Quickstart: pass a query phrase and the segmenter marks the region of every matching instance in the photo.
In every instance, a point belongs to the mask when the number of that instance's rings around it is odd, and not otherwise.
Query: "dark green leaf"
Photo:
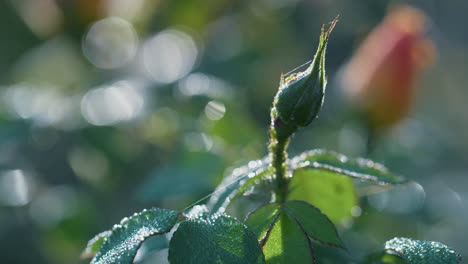
[[[337,232],[335,227],[331,221],[318,209],[307,203],[303,201],[289,201],[284,204],[284,209],[290,216],[294,218],[297,222],[310,237],[315,240],[322,243],[333,246],[340,247],[344,247],[344,246]]]
[[[371,181],[380,184],[399,184],[406,183],[406,180],[389,172],[388,169],[381,164],[362,158],[349,158],[341,154],[332,151],[320,150],[312,150],[301,154],[292,159],[291,166],[293,169],[304,168],[308,168],[328,171],[349,176],[358,179]]]
[[[350,178],[342,175],[327,171],[304,169],[296,169],[290,183],[290,191],[289,200],[303,200],[317,207],[336,224],[341,224],[352,218],[352,212],[353,207],[358,206],[358,201],[354,184]]]
[[[94,256],[97,252],[103,243],[106,237],[107,237],[111,234],[111,230],[107,230],[96,235],[89,241],[85,249],[82,253],[81,257],[84,258],[90,258]]]
[[[387,253],[399,256],[406,262],[412,264],[456,264],[461,263],[461,256],[452,249],[438,242],[417,240],[413,240],[408,238],[395,238],[386,242],[385,249]]]
[[[132,263],[138,249],[143,241],[147,238],[153,235],[166,233],[170,231],[177,221],[179,213],[175,211],[156,208],[145,210],[128,218],[124,218],[121,223],[113,227],[110,235],[105,238],[105,239],[91,263],[94,264],[123,264]]]
[[[170,241],[169,260],[171,264],[210,264],[221,263],[226,264],[249,263],[265,263],[264,258],[255,236],[245,225],[228,216],[216,214],[207,219],[197,218],[190,218],[182,222]]]
[[[250,185],[254,183],[259,178],[264,176],[269,166],[268,158],[261,159],[263,160],[252,161],[246,166],[234,169],[232,173],[224,179],[222,183],[218,186],[208,202],[207,205],[211,214],[218,213],[223,213],[227,206],[234,198],[239,196],[238,194],[246,190],[246,188],[241,188],[246,184]]]

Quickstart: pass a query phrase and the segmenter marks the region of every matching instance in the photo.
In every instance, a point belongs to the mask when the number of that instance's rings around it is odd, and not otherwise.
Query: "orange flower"
[[[421,11],[407,6],[400,6],[391,10],[383,22],[372,31],[356,52],[347,66],[344,73],[344,83],[347,93],[353,102],[363,113],[372,127],[377,128],[389,127],[404,117],[407,113],[410,106],[417,78],[425,67],[431,63],[434,52],[432,42],[424,36],[426,18]]]

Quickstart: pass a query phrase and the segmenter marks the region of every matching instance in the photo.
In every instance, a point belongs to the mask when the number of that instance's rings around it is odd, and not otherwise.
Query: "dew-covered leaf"
[[[284,209],[290,216],[294,218],[304,231],[313,239],[324,244],[339,247],[344,247],[344,246],[337,232],[335,227],[331,221],[317,208],[303,201],[289,201],[284,204]]]
[[[90,258],[94,256],[97,252],[103,243],[106,237],[107,237],[111,234],[111,230],[107,230],[96,235],[89,241],[84,251],[82,252],[81,257],[84,258]]]
[[[289,200],[303,200],[317,207],[336,224],[340,224],[352,218],[352,209],[358,205],[356,190],[352,181],[350,178],[342,175],[327,171],[303,169],[296,169],[290,183],[290,191]]]
[[[207,204],[210,214],[223,213],[230,201],[234,199],[234,197],[238,197],[239,189],[243,187],[246,183],[253,184],[255,180],[264,175],[263,173],[268,169],[269,165],[268,158],[263,158],[265,159],[254,161],[250,161],[248,165],[238,168],[234,169],[232,173],[226,177],[224,179],[220,185],[216,189]],[[245,191],[245,188],[240,190]]]
[[[285,203],[271,203],[261,207],[249,214],[245,222],[248,227],[255,233],[265,255],[267,263],[273,263],[277,264],[290,263],[292,259],[297,263],[314,263],[315,259],[313,245],[311,239],[328,246],[343,247],[343,245],[332,222],[316,208],[303,201],[289,201]]]
[[[110,235],[105,238],[101,246],[90,264],[128,264],[132,263],[138,249],[145,239],[151,236],[169,232],[176,223],[179,215],[178,212],[170,210],[155,208],[146,210],[146,209],[139,213],[135,213],[133,216],[123,219],[120,224],[114,226]]]
[[[219,263],[228,264],[247,263],[251,264],[260,263],[265,263],[262,252],[254,234],[243,224],[228,216],[216,214],[206,218],[190,218],[182,222],[174,234],[170,242],[169,257],[170,264],[215,264]]]
[[[273,172],[271,167],[269,167],[265,169],[261,169],[255,172],[255,174],[253,177],[249,177],[235,192],[232,196],[231,201],[233,201],[245,194],[251,187],[259,184],[261,180],[268,179],[270,179],[270,176],[272,176]]]
[[[304,168],[308,168],[329,171],[359,179],[375,182],[378,184],[399,184],[406,183],[406,180],[389,172],[387,168],[381,164],[362,158],[349,158],[344,155],[332,151],[322,150],[311,150],[313,151],[308,151],[301,154],[292,159],[291,166],[293,169]]]
[[[417,240],[413,240],[408,238],[394,238],[394,239],[387,241],[385,245],[385,249],[387,253],[399,256],[408,264],[456,264],[461,263],[461,256],[452,249],[438,242]]]

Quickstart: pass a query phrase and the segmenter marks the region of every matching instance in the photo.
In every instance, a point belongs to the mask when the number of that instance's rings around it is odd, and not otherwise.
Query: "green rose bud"
[[[322,27],[318,48],[313,60],[308,68],[303,72],[293,74],[285,79],[283,75],[281,78],[279,90],[273,103],[272,116],[272,124],[275,128],[278,137],[287,137],[296,131],[298,127],[304,127],[310,124],[317,116],[323,103],[325,89],[326,85],[325,66],[325,56],[327,43],[331,32],[338,19],[335,19],[327,31]]]

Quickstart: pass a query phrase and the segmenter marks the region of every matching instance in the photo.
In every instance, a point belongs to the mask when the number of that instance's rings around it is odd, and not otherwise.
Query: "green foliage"
[[[461,257],[452,249],[438,242],[430,241],[414,240],[407,238],[395,238],[385,243],[385,247],[386,253],[396,255],[402,258],[405,262],[413,264],[457,264],[461,262]]]
[[[105,238],[103,242],[92,261],[91,264],[106,264],[117,263],[121,264],[132,263],[138,249],[145,239],[151,236],[163,234],[169,232],[176,223],[180,214],[176,211],[154,208],[153,209],[145,210],[128,218],[124,218],[121,223],[115,226]]]
[[[155,208],[141,212],[123,220],[111,230],[98,235],[90,241],[83,255],[90,256],[96,253],[91,264],[131,263],[143,241],[151,236],[167,233],[175,226],[180,217],[184,218],[170,239],[168,258],[171,264],[260,263],[276,264],[303,263],[317,263],[317,249],[323,246],[343,251],[345,247],[333,223],[339,223],[351,217],[352,208],[358,205],[353,179],[380,185],[403,184],[406,180],[389,172],[383,165],[361,158],[353,159],[332,151],[320,150],[307,151],[289,160],[286,151],[292,135],[299,127],[307,125],[315,119],[322,105],[326,83],[325,74],[325,52],[330,33],[336,23],[335,19],[327,31],[322,30],[316,56],[306,71],[281,80],[280,88],[274,101],[271,116],[269,156],[261,160],[251,161],[244,167],[234,169],[211,195],[207,205],[191,205],[184,215],[175,211]],[[386,243],[385,252],[370,256],[365,263],[380,263],[437,264],[441,263],[458,264],[461,258],[453,251],[440,243],[397,238]],[[225,213],[227,208],[232,202],[260,184],[266,184],[273,200],[248,214],[243,224]],[[184,180],[192,172],[183,168],[171,168],[153,179],[158,183],[143,187],[152,189],[152,185],[159,185],[153,191],[153,196],[170,195],[170,179],[175,176],[186,184],[173,192],[184,192],[203,184],[196,176],[189,183]],[[207,168],[200,167],[195,174],[203,174]]]
[[[264,252],[267,263],[287,263],[293,259],[302,260],[298,263],[312,263],[315,258],[311,240],[317,241],[324,244],[339,247],[343,246],[334,226],[328,218],[320,212],[320,210],[302,201],[289,201],[283,204],[275,203],[271,203],[264,206],[251,213],[248,217],[245,222],[255,233]]]
[[[296,223],[292,217],[286,214],[279,214],[277,219],[271,227],[271,230],[267,233],[268,235],[263,241],[263,249],[267,264],[277,264],[290,263],[293,259],[300,263],[314,263],[314,256],[310,238],[306,234],[302,228]]]
[[[245,263],[265,263],[262,252],[253,234],[243,224],[228,216],[216,214],[206,218],[190,218],[182,222],[177,230],[174,234],[170,243],[169,260],[172,264],[207,264],[224,263],[228,264]]]
[[[89,241],[85,249],[82,253],[82,258],[90,258],[94,256],[98,251],[104,242],[105,238],[106,238],[112,233],[110,230],[106,231],[105,231],[98,234]]]
[[[292,159],[291,163],[291,167],[295,169],[303,168],[307,168],[328,171],[348,176],[354,178],[362,180],[374,182],[378,184],[402,184],[408,182],[404,178],[397,176],[392,173],[383,165],[364,158],[350,158],[344,155],[332,151],[322,150],[319,149],[305,152]]]
[[[290,183],[290,193],[287,199],[296,200],[303,200],[317,207],[336,224],[339,224],[353,217],[351,211],[352,211],[353,207],[358,206],[358,200],[353,182],[350,178],[339,174],[326,171],[303,169],[296,169]]]
[[[265,176],[268,175],[270,165],[266,158],[262,160],[250,161],[248,165],[234,169],[232,173],[226,177],[220,185],[216,189],[207,204],[211,213],[224,212],[228,204],[241,195],[249,187],[253,185],[256,181]]]
[[[452,249],[446,246],[441,243],[432,241],[414,240],[407,238],[398,237],[390,240],[385,243],[384,251],[382,252],[371,255],[362,263],[365,264],[377,264],[384,263],[401,264],[399,263],[408,264],[456,264],[461,263],[461,256]]]

